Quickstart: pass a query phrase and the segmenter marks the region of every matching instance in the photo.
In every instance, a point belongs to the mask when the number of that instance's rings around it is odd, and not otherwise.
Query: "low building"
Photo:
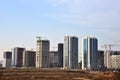
[[[7,51],[3,53],[3,67],[7,68],[11,68],[12,56],[12,52],[8,51]]]
[[[23,67],[35,67],[36,61],[36,52],[35,51],[31,51],[27,50],[23,52]]]
[[[2,64],[0,62],[0,68],[2,68]]]
[[[112,67],[111,65],[112,69],[120,69],[120,55],[112,55],[111,57],[112,63],[111,61],[112,65]]]
[[[78,64],[78,68],[81,69],[82,69],[82,62],[81,60]]]
[[[56,51],[51,51],[49,54],[49,67],[52,68],[58,67],[58,52]]]
[[[112,59],[113,61],[112,56],[116,55],[120,55],[120,51],[116,51],[108,50],[109,51],[105,51],[104,54],[104,63],[106,68],[110,69],[114,68],[112,66],[112,61],[113,63]]]

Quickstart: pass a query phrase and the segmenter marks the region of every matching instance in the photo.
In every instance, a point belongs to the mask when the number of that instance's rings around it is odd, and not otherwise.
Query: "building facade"
[[[100,69],[104,69],[104,51],[98,51],[97,63],[97,67]]]
[[[108,50],[104,52],[104,64],[106,68],[110,69],[112,67],[111,63],[112,64],[111,62],[111,60],[112,62],[111,57],[114,53],[113,51],[109,50]]]
[[[58,52],[56,51],[50,51],[49,56],[49,67],[52,68],[58,67]]]
[[[58,46],[58,67],[63,67],[63,43],[59,43]]]
[[[3,53],[3,67],[7,68],[11,68],[12,56],[12,52],[8,51],[7,51]]]
[[[112,62],[111,67],[113,69],[120,69],[120,55],[112,55],[111,58],[112,59],[111,62],[112,60],[111,64]]]
[[[36,61],[36,52],[35,51],[25,50],[23,53],[23,67],[35,67]]]
[[[92,37],[84,37],[82,40],[82,69],[97,69],[97,60],[98,46],[98,40],[96,38]]]
[[[74,36],[65,36],[64,39],[64,47],[63,60],[63,68],[74,69],[78,68],[78,38]]]
[[[16,47],[13,49],[12,56],[12,67],[22,67],[23,63],[23,51],[26,49],[24,48]]]
[[[36,67],[39,68],[48,68],[49,66],[49,50],[50,44],[49,40],[45,40],[39,39],[37,40],[37,44],[36,57]]]
[[[113,59],[111,58],[115,58],[111,56],[118,55],[120,55],[120,51],[119,51],[108,50],[104,52],[104,63],[106,68],[111,69],[114,67],[112,65]]]
[[[112,54],[111,59],[112,63],[111,61],[112,65],[111,68],[114,69],[120,69],[120,55],[113,55]]]
[[[3,61],[0,61],[0,68],[4,67],[3,66]]]

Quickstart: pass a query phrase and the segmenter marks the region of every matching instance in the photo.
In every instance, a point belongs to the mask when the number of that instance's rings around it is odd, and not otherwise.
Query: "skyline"
[[[84,0],[46,0],[42,1],[36,0],[10,0],[1,0],[0,3],[0,38],[1,36],[0,45],[0,61],[3,57],[3,51],[6,50],[16,47],[22,46],[29,49],[35,49],[36,47],[36,36],[40,36],[45,37],[49,40],[50,40],[51,45],[51,49],[53,46],[57,46],[57,43],[59,43],[63,42],[65,34],[66,35],[74,35],[78,37],[79,39],[79,47],[81,43],[81,37],[84,36],[93,36],[97,38],[99,43],[99,50],[101,45],[106,44],[113,43],[120,40],[119,33],[120,35],[120,9],[119,0],[99,0],[101,1],[95,0],[90,0],[92,1]]]

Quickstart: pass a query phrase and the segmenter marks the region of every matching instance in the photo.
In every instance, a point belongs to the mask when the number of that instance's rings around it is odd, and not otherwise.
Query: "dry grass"
[[[120,74],[118,73],[114,74],[116,73],[109,72],[101,73],[100,72],[96,73],[90,73],[83,71],[79,70],[79,71],[66,70],[54,69],[0,69],[0,80],[120,80]]]

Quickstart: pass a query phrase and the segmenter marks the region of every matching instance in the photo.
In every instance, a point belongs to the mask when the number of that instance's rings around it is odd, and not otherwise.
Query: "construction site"
[[[71,70],[55,69],[36,69],[30,68],[32,69],[0,69],[0,80],[120,80],[120,73],[118,72],[114,73],[116,72],[108,71],[103,72],[97,71],[91,71],[75,70]]]

